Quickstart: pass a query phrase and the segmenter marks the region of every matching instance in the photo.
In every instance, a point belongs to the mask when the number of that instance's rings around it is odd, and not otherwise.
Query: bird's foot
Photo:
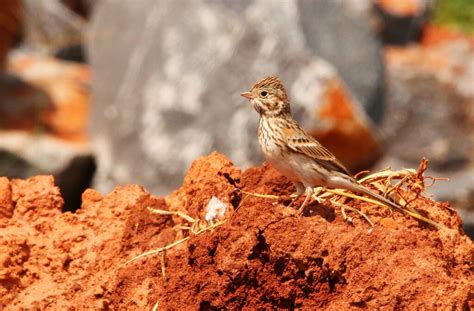
[[[302,204],[298,210],[298,212],[301,216],[302,215],[304,211],[304,207],[306,206],[310,199],[313,192],[313,188],[311,187],[306,187],[305,194],[306,192],[306,196],[305,199]]]
[[[301,197],[302,193],[298,191],[294,194],[290,195],[290,197],[294,197],[289,204],[285,206],[285,208],[289,208],[292,207],[295,202]]]
[[[306,198],[303,203],[302,203],[298,209],[298,215],[303,215],[304,209],[306,205],[306,200],[307,202]]]

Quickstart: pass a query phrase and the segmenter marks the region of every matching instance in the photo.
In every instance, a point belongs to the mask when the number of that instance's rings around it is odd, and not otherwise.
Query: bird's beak
[[[241,92],[241,96],[242,96],[247,99],[252,100],[253,98],[253,96],[251,92],[243,92],[242,94]]]

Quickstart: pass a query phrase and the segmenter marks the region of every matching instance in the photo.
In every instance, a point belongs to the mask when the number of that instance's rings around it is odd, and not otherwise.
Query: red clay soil
[[[11,310],[35,307],[42,309],[151,309],[158,302],[158,310],[185,310],[298,308],[309,310],[385,309],[466,310],[474,306],[473,285],[473,243],[463,232],[459,215],[446,203],[437,203],[421,196],[415,203],[419,209],[448,228],[436,230],[398,213],[391,213],[365,204],[356,205],[368,213],[377,226],[373,229],[353,212],[353,225],[342,220],[340,209],[328,203],[309,205],[313,213],[303,217],[297,216],[295,211],[284,207],[292,188],[288,181],[269,166],[256,167],[242,172],[223,156],[214,153],[194,162],[181,188],[166,199],[155,197],[139,186],[118,187],[105,197],[92,189],[84,192],[82,208],[75,213],[61,213],[63,200],[51,176],[39,176],[24,180],[0,180],[0,309]],[[201,217],[212,195],[238,210],[231,212],[226,223],[212,231],[193,236],[186,242],[168,250],[164,258],[166,278],[162,275],[162,255],[151,255],[127,264],[127,260],[146,251],[167,245],[183,237],[173,227],[183,223],[178,217],[151,215],[146,208],[181,210],[196,218]],[[249,192],[282,195],[282,201],[248,196],[235,188]]]

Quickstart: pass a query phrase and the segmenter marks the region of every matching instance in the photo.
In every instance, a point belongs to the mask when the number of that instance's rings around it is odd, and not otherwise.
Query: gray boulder
[[[367,18],[364,11],[357,11],[352,2],[320,0],[316,1],[310,0],[299,0],[298,5],[301,16],[301,24],[308,46],[320,56],[334,65],[354,96],[364,107],[369,116],[376,122],[381,121],[383,110],[384,68],[381,57],[381,43],[376,40],[368,22],[361,20]]]
[[[270,74],[278,74],[284,81],[290,94],[296,118],[310,128],[324,125],[313,116],[321,94],[321,84],[338,76],[338,70],[344,71],[343,80],[363,106],[378,114],[375,102],[382,80],[379,45],[369,33],[362,20],[339,13],[342,5],[331,1],[275,1],[271,0],[239,1],[222,0],[170,1],[143,0],[139,1],[104,1],[98,4],[90,28],[88,50],[94,76],[90,134],[98,165],[95,186],[102,191],[109,191],[117,184],[133,182],[142,184],[155,193],[166,193],[178,186],[191,161],[214,150],[225,153],[240,166],[247,166],[261,161],[256,135],[257,116],[239,94],[249,89],[255,80]],[[330,27],[322,24],[330,23],[325,14],[331,14],[345,25],[340,28],[332,23]],[[347,44],[356,44],[364,51],[358,52]],[[320,54],[332,59],[332,65],[318,56]],[[318,44],[317,40],[324,40],[329,46]]]
[[[428,190],[437,200],[448,201],[456,208],[466,210],[465,215],[469,215],[468,210],[471,216],[465,220],[472,230],[472,211],[474,211],[474,98],[474,70],[473,51],[468,39],[458,39],[430,46],[414,46],[404,49],[394,48],[386,50],[387,68],[387,116],[382,123],[381,129],[390,143],[386,157],[379,162],[379,167],[391,166],[397,169],[403,167],[416,167],[421,157],[427,157],[430,161],[428,175],[449,178],[450,182],[439,182]]]
[[[36,57],[15,51],[10,54],[9,73],[0,77],[0,176],[25,179],[35,175],[54,175],[56,184],[60,187],[65,203],[63,209],[73,211],[81,207],[81,193],[90,185],[95,169],[95,162],[84,134],[84,120],[80,114],[89,104],[89,97],[83,80],[78,79],[85,72],[84,67],[58,61],[50,58]]]
[[[86,26],[86,22],[84,19],[69,8],[62,1],[56,0],[23,0],[24,22],[24,30],[25,36],[23,44],[31,48],[37,49],[43,52],[53,52],[61,48],[81,43],[84,30]]]
[[[5,176],[9,178],[21,178],[25,179],[35,175],[54,175],[56,184],[60,189],[65,202],[63,210],[74,211],[80,207],[82,192],[90,185],[95,169],[95,163],[87,144],[76,144],[60,140],[50,135],[43,134],[41,135],[24,132],[14,131],[4,131],[0,133],[0,176]]]
[[[428,47],[416,46],[405,49],[392,48],[386,51],[388,92],[387,93],[387,115],[381,127],[391,144],[389,151],[391,155],[410,163],[417,163],[422,156],[429,157],[432,167],[440,171],[454,170],[474,162],[474,127],[472,121],[472,105],[474,98],[474,63],[472,59],[472,52],[468,42],[460,40]]]

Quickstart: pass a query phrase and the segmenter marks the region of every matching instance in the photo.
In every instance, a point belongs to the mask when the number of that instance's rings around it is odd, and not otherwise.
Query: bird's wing
[[[331,171],[335,171],[343,173],[347,175],[352,176],[348,170],[344,166],[332,153],[323,146],[315,139],[300,128],[288,128],[284,130],[284,136],[286,140],[288,147],[293,151],[304,155],[310,158],[327,169]]]

